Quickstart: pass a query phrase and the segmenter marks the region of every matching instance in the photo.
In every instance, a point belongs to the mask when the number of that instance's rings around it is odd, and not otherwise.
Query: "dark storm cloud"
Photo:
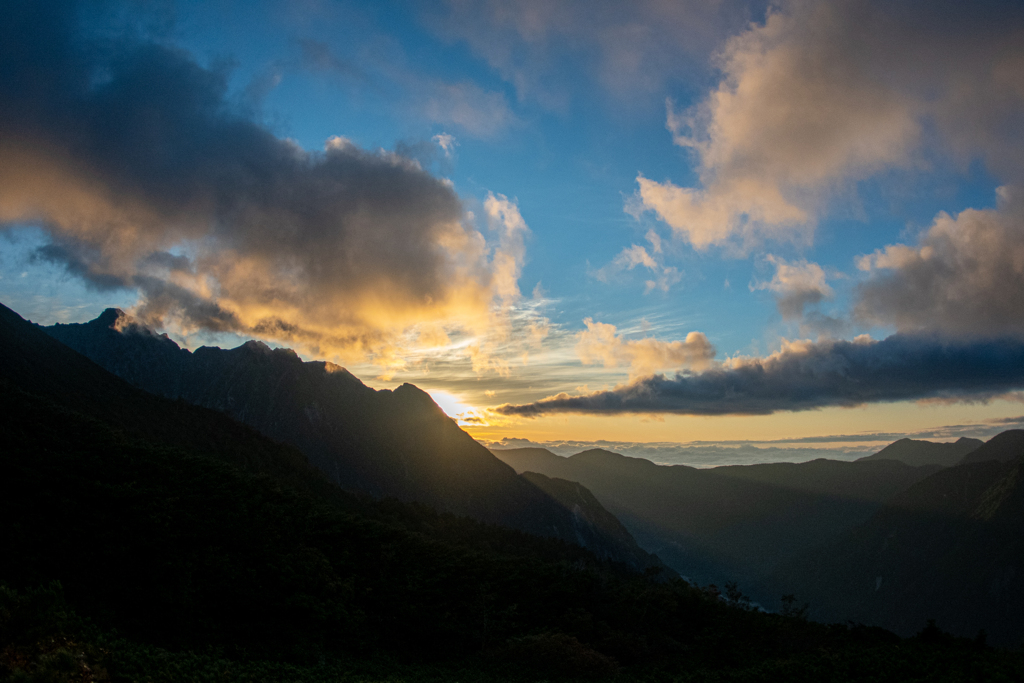
[[[562,394],[524,405],[501,405],[495,411],[507,415],[534,416],[550,413],[668,413],[698,415],[757,414],[814,409],[830,406],[854,406],[866,403],[924,399],[983,400],[1024,386],[1024,343],[1013,339],[978,342],[947,342],[931,336],[894,335],[884,340],[798,342],[785,345],[782,350],[765,358],[736,358],[698,374],[654,375],[611,390],[576,396]]]
[[[102,25],[94,15],[83,22],[84,6],[66,2],[6,2],[0,29],[0,226],[29,223],[43,227],[52,241],[37,256],[62,265],[97,288],[128,287],[142,291],[146,311],[178,317],[190,324],[247,331],[272,314],[296,329],[315,329],[335,337],[481,313],[491,299],[491,277],[483,237],[464,223],[462,204],[450,186],[400,154],[364,151],[342,138],[332,139],[322,152],[308,152],[262,128],[228,97],[227,74],[201,66],[181,50],[109,30],[89,34],[80,27]]]

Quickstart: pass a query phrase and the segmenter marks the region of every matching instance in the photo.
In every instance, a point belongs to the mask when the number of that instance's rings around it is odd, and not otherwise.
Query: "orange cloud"
[[[519,298],[517,280],[525,253],[527,228],[513,201],[491,195],[486,202],[488,223],[501,224],[486,235],[468,214],[450,182],[428,174],[417,162],[394,152],[364,150],[342,137],[332,137],[321,151],[306,151],[235,112],[226,100],[224,75],[199,66],[184,53],[152,44],[110,45],[112,55],[76,40],[75,12],[60,12],[43,5],[21,14],[9,32],[8,65],[33,75],[34,88],[19,87],[17,79],[0,80],[0,227],[30,223],[44,230],[49,241],[35,256],[60,265],[93,288],[137,290],[140,298],[134,312],[144,323],[182,331],[232,332],[282,342],[319,357],[374,360],[386,375],[404,367],[409,345],[443,346],[451,334],[487,338]],[[487,354],[485,342],[474,352],[463,342],[462,353]],[[501,367],[500,361],[488,361],[480,367]]]
[[[689,368],[702,369],[710,365],[717,352],[703,333],[691,331],[683,341],[664,342],[651,338],[636,340],[626,340],[617,334],[617,327],[587,318],[584,322],[588,328],[577,335],[576,353],[584,365],[600,363],[607,367],[628,366],[631,376],[649,375],[660,370]]]

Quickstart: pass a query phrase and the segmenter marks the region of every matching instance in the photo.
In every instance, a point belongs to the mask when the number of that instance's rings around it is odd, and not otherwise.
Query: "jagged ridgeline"
[[[628,534],[608,534],[588,521],[595,515],[561,503],[496,458],[449,419],[425,392],[407,383],[392,391],[371,389],[342,367],[326,362],[303,362],[294,352],[251,341],[231,350],[204,346],[191,353],[163,335],[157,335],[118,310],[109,309],[90,323],[42,327],[47,333],[133,385],[154,394],[218,410],[276,440],[294,445],[334,483],[348,490],[424,503],[439,509],[542,536],[550,536],[583,545],[598,556],[640,570],[663,566],[658,558],[643,551]]]
[[[293,447],[267,438],[219,412],[149,394],[119,379],[4,308],[0,308],[0,425],[5,447],[0,455],[0,678],[23,680],[220,681],[524,680],[616,677],[620,680],[851,680],[966,679],[970,676],[1021,677],[1020,655],[979,649],[938,634],[903,642],[885,631],[814,624],[792,616],[762,614],[675,579],[655,580],[557,538],[543,538],[414,505],[345,493]],[[596,526],[621,534],[614,518],[589,506],[590,493],[578,484],[530,477],[564,505],[587,509]]]
[[[601,560],[575,544],[484,524],[424,507],[352,496],[332,483],[294,448],[274,441],[216,411],[151,395],[122,381],[4,308],[0,308],[0,394],[4,447],[0,470],[0,581],[21,592],[58,580],[71,606],[105,628],[115,627],[140,639],[173,648],[225,647],[230,652],[304,660],[328,653],[384,652],[422,659],[443,659],[497,647],[513,636],[566,630],[559,624],[573,614],[594,622],[621,622],[617,610],[633,610],[637,592],[664,591],[665,606],[646,605],[687,630],[694,626],[671,612],[689,600],[691,618],[716,607],[682,584],[657,583],[621,565]],[[0,604],[0,636],[17,644],[21,630],[10,628],[10,603]],[[654,629],[648,634],[660,643],[673,636]],[[608,657],[572,641],[602,662]],[[640,643],[647,637],[636,631],[631,642]]]

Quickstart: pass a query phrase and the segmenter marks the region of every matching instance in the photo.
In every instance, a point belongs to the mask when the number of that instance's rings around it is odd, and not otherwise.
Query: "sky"
[[[901,436],[947,440],[1024,427],[1024,5],[1018,2],[870,1],[792,2],[539,0],[212,2],[7,1],[0,44],[0,301],[36,323],[84,322],[113,305],[187,346],[234,346],[251,337],[344,365],[373,387],[418,384],[477,438],[489,446],[545,445],[560,452],[597,445],[665,462],[696,464],[861,456]]]

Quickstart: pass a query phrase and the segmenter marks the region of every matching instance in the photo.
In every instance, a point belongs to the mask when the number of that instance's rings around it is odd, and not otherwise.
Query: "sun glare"
[[[433,390],[428,392],[438,406],[450,417],[457,419],[459,415],[471,410],[471,407],[464,404],[460,398],[448,392],[439,390]]]

